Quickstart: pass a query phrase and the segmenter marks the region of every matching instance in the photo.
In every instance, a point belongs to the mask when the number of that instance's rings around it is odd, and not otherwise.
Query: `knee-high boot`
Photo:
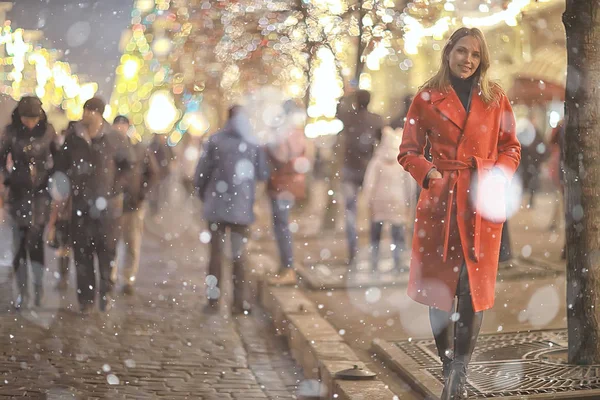
[[[436,345],[439,357],[442,363],[442,371],[445,382],[448,377],[453,356],[453,325],[451,318],[452,312],[447,312],[430,306],[429,310],[430,322]]]
[[[458,296],[458,301],[457,310],[459,318],[455,325],[454,354],[449,376],[444,388],[441,398],[443,400],[458,400],[467,399],[468,394],[466,388],[468,366],[475,348],[483,319],[483,312],[474,312],[472,303],[472,299],[470,295]]]

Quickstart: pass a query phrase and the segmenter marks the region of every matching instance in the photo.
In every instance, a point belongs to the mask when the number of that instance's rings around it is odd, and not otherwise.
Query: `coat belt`
[[[474,156],[466,161],[443,159],[434,159],[433,162],[437,170],[444,172],[457,172],[454,174],[450,174],[449,183],[449,195],[447,203],[447,207],[443,230],[443,240],[444,244],[443,253],[443,262],[446,262],[448,253],[450,230],[452,209],[454,202],[455,191],[458,179],[462,171],[469,171],[474,169],[478,172],[477,176],[480,180],[484,171],[492,168],[495,164],[495,160],[484,159]],[[475,262],[479,262],[481,235],[482,216],[479,210],[482,195],[479,189],[477,191],[476,205],[473,211],[475,215],[475,222],[473,232],[473,242],[469,249],[468,253]]]

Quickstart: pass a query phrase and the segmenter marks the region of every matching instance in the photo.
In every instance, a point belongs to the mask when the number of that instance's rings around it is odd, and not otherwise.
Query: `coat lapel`
[[[464,129],[466,118],[467,120],[467,114],[465,109],[453,88],[450,88],[445,92],[434,90],[431,93],[431,101],[435,109],[445,117],[457,126],[460,130]]]

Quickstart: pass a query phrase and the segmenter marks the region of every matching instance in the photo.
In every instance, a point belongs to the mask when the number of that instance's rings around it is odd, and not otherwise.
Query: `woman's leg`
[[[28,270],[27,259],[26,242],[27,228],[17,226],[16,223],[13,227],[13,267],[15,274],[18,291],[18,296],[15,303],[15,308],[27,307],[29,297],[28,282]]]
[[[391,234],[394,246],[392,252],[394,264],[394,269],[399,271],[402,267],[401,257],[404,251],[406,251],[405,229],[404,226],[399,224],[400,225],[392,225],[391,230]]]
[[[274,197],[271,200],[273,220],[273,224],[275,236],[278,246],[280,257],[280,272],[286,269],[293,268],[293,253],[292,236],[289,227],[289,215],[292,204],[290,200],[280,200]]]
[[[379,248],[382,232],[383,226],[383,222],[378,222],[372,221],[371,224],[370,236],[371,242],[370,254],[371,256],[371,269],[374,273],[378,271],[379,255]]]
[[[44,237],[43,239],[44,226],[35,226],[28,230],[27,247],[32,268],[34,295],[34,300],[35,306],[40,306],[43,293],[43,289],[44,261]]]
[[[473,306],[472,297],[469,284],[467,266],[463,264],[460,275],[458,284],[457,293],[456,322],[454,326],[454,357],[451,370],[442,395],[442,400],[467,399],[466,383],[468,366],[475,348],[482,323],[483,317],[483,312],[475,312]]]
[[[453,341],[454,337],[453,330],[453,324],[451,320],[454,308],[454,303],[452,306],[452,311],[448,312],[431,306],[429,309],[430,322],[436,345],[439,357],[442,363],[442,369],[444,380],[446,380],[450,371],[450,367],[453,357]]]

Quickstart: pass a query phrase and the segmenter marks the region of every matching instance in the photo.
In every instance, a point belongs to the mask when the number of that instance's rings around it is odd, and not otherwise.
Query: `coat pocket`
[[[426,208],[434,215],[445,215],[447,203],[447,192],[445,182],[443,178],[429,180],[428,188],[421,191],[418,208]]]

